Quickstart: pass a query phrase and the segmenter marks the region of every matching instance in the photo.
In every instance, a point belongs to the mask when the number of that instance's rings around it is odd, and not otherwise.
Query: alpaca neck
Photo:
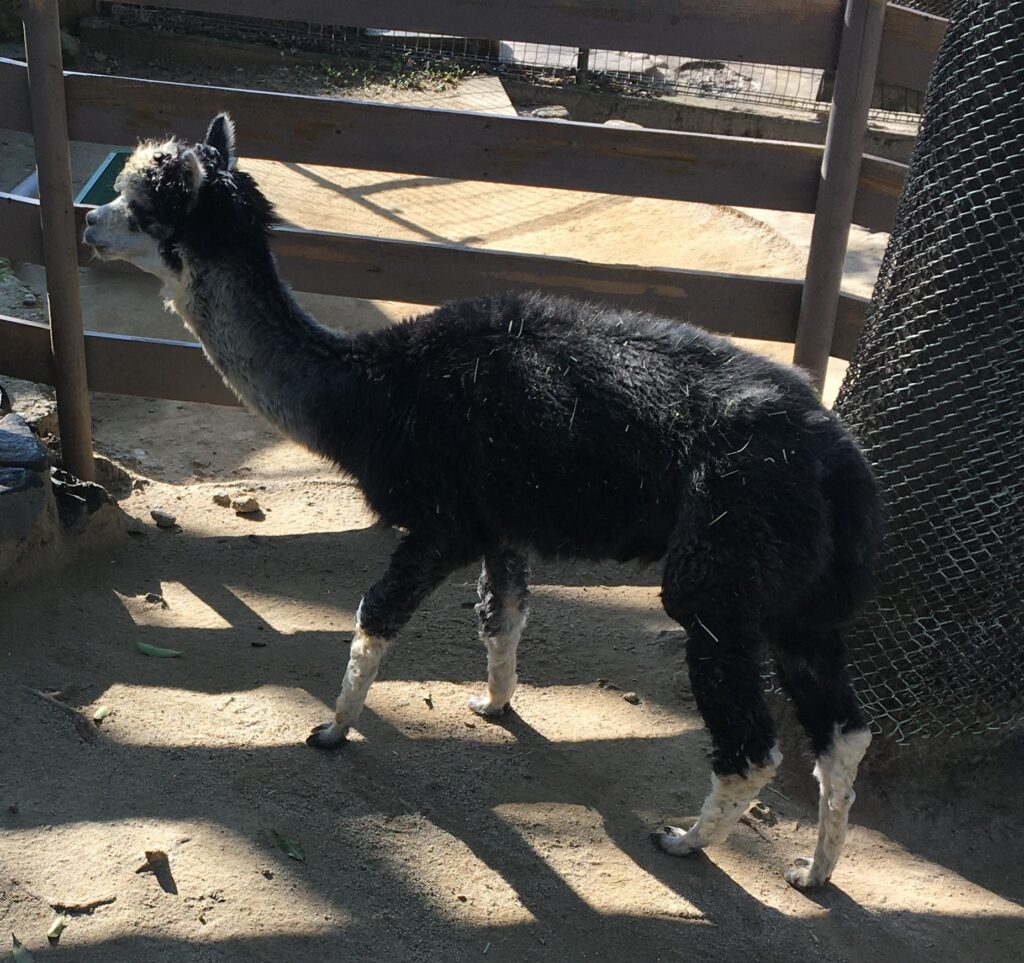
[[[349,396],[358,394],[358,377],[352,362],[352,341],[348,336],[328,330],[312,319],[298,304],[280,278],[268,250],[265,257],[184,263],[184,280],[172,300],[173,306],[202,344],[207,357],[242,402],[291,437],[315,451],[340,461],[344,447],[344,426],[332,425],[331,439],[323,437],[323,412],[327,404],[335,411],[354,411]]]

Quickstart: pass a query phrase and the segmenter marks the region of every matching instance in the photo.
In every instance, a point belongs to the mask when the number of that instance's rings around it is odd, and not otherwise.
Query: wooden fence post
[[[39,191],[51,337],[63,464],[81,479],[95,480],[77,256],[77,230],[74,216],[58,4],[56,0],[22,0],[22,6],[34,140],[39,178]]]
[[[796,339],[794,363],[806,369],[819,392],[823,386],[833,338],[845,259],[862,161],[864,138],[873,93],[886,9],[886,0],[847,0],[834,90]]]
[[[591,52],[589,48],[578,48],[576,65],[575,70],[575,81],[576,85],[584,85],[588,82],[589,76],[590,54]]]

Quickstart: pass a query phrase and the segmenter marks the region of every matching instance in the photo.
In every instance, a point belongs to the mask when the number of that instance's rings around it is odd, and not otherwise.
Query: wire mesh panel
[[[852,656],[864,705],[879,725],[899,739],[918,734],[975,733],[1024,718],[1024,290],[1024,0],[957,0],[929,90],[922,127],[868,318],[836,407],[866,448],[887,494],[890,516],[879,594],[851,633]]]
[[[832,73],[815,68],[691,58],[647,52],[608,50],[583,50],[575,46],[491,39],[471,39],[443,34],[428,34],[392,29],[360,29],[284,20],[263,20],[242,15],[227,15],[103,2],[100,11],[124,24],[171,32],[186,33],[316,51],[338,56],[371,57],[389,53],[431,61],[448,60],[470,69],[544,82],[584,82],[634,96],[655,97],[678,95],[696,96],[711,101],[774,106],[817,115],[828,109],[832,88]],[[876,91],[873,117],[892,122],[916,123],[920,111],[921,93],[881,84]],[[920,0],[940,5],[943,0]]]

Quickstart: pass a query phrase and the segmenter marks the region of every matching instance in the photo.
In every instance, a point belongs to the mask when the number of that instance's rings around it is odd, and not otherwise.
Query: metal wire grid
[[[586,82],[638,96],[682,95],[814,112],[827,110],[832,91],[825,71],[810,68],[686,58],[625,51],[585,50],[575,47],[521,42],[465,38],[442,34],[426,34],[395,30],[368,30],[294,21],[271,21],[254,18],[141,7],[129,4],[104,3],[100,9],[125,25],[144,25],[149,29],[191,33],[340,56],[371,57],[387,52],[421,62],[451,61],[477,71],[509,75],[542,82],[569,82],[585,74]],[[921,93],[880,85],[873,113],[878,119],[915,124],[921,109]]]
[[[851,649],[861,697],[879,727],[901,740],[914,736],[972,733],[1004,727],[1024,719],[1024,451],[1020,441],[1024,424],[1024,109],[1024,0],[958,0],[935,71],[919,138],[869,315],[836,408],[865,446],[888,497],[890,520],[878,597],[852,629]]]

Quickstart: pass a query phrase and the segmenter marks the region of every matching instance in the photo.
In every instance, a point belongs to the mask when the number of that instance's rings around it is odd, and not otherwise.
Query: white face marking
[[[797,859],[794,866],[785,873],[785,879],[799,889],[819,887],[828,881],[838,861],[847,833],[849,811],[855,799],[853,785],[859,765],[871,741],[870,731],[864,729],[843,734],[836,726],[832,748],[817,760],[814,772],[820,783],[818,840],[814,857]]]
[[[712,774],[712,790],[705,800],[696,824],[686,831],[670,826],[665,833],[652,834],[659,847],[672,855],[687,855],[707,846],[724,842],[760,791],[772,780],[782,759],[782,755],[777,744],[771,750],[768,764],[762,767],[750,767],[746,776],[738,775],[719,776]]]
[[[178,280],[176,275],[160,257],[159,242],[152,235],[140,229],[131,211],[132,203],[146,208],[146,170],[157,164],[160,156],[181,156],[187,166],[193,194],[197,194],[205,179],[205,172],[195,152],[190,149],[184,150],[179,142],[171,140],[161,143],[147,143],[140,146],[129,158],[114,184],[119,196],[113,201],[89,212],[83,240],[92,246],[101,259],[124,260],[168,283]]]
[[[126,261],[147,272],[166,280],[174,275],[160,257],[158,240],[139,229],[132,215],[127,197],[122,193],[113,201],[90,212],[87,218],[87,225],[83,238],[86,243],[92,246],[101,259]]]

